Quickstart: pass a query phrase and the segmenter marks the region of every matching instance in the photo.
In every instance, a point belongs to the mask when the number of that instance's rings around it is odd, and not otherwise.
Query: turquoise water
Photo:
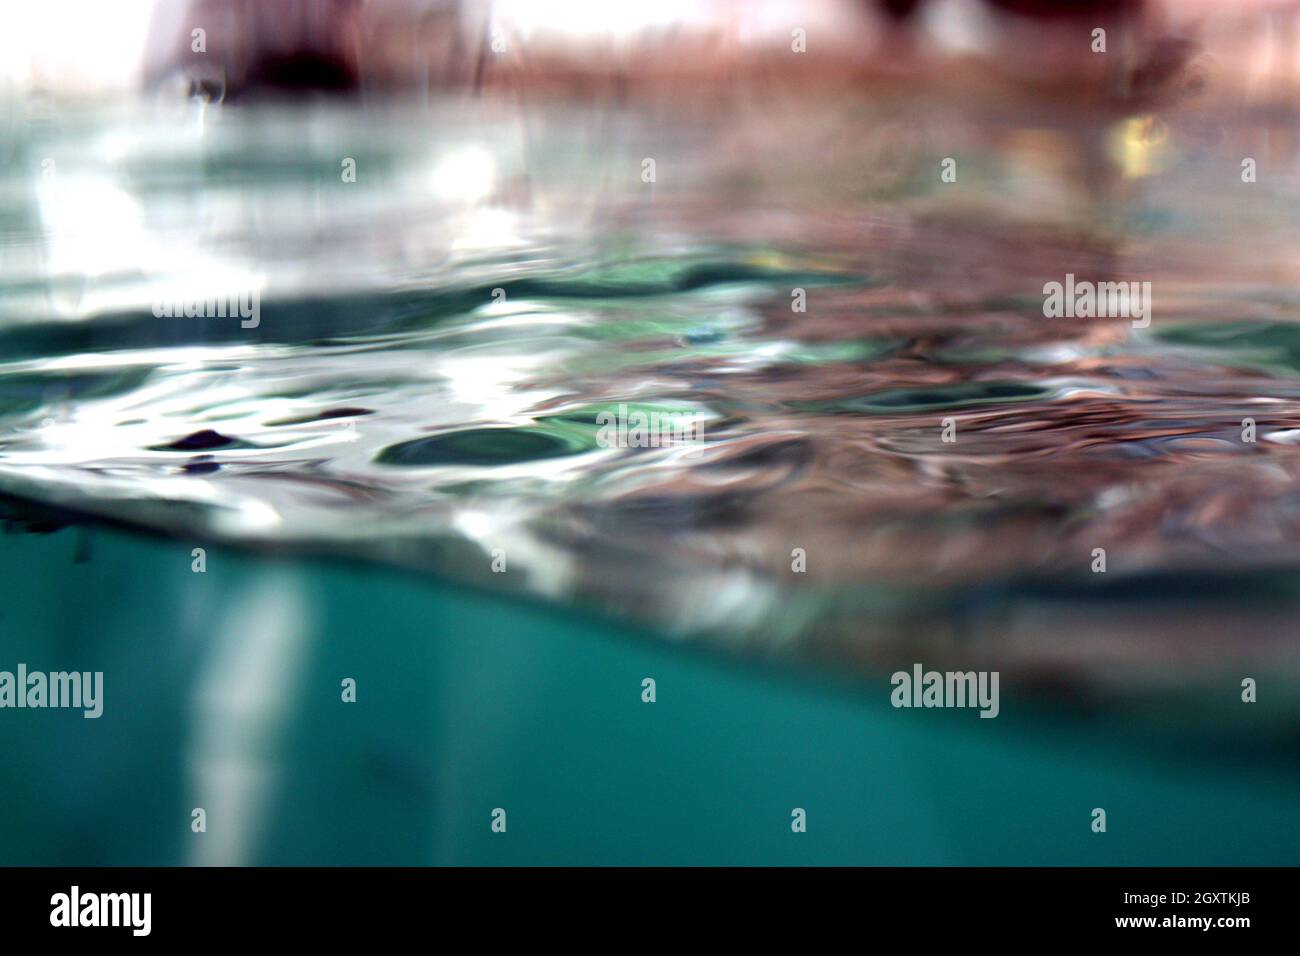
[[[173,541],[65,529],[51,534],[5,536],[0,554],[5,581],[24,583],[0,622],[5,660],[64,663],[105,671],[105,711],[97,721],[66,711],[8,711],[0,725],[7,780],[1,799],[5,863],[519,864],[1292,864],[1300,840],[1295,763],[1278,761],[1279,744],[1245,732],[1229,747],[1214,735],[1135,732],[1132,714],[1025,707],[1013,682],[1003,686],[1003,714],[994,721],[963,712],[892,710],[884,678],[872,686],[790,673],[776,661],[746,667],[595,618],[366,568],[209,550],[206,574],[191,574],[189,550]],[[1253,716],[1261,724],[1292,724],[1290,704],[1265,694]],[[1108,809],[1108,833],[1088,830],[1094,806]],[[190,811],[207,809],[207,833],[190,832]],[[808,811],[807,833],[790,832],[793,807]],[[357,702],[340,701],[340,680],[357,679]],[[657,702],[641,702],[641,679],[657,679]],[[507,810],[507,832],[491,833],[491,811]]]
[[[1043,127],[894,94],[714,115],[449,104],[434,109],[50,110],[6,105],[0,219],[0,491],[13,534],[0,539],[6,594],[0,626],[0,668],[104,670],[105,713],[1,711],[0,861],[72,863],[1294,863],[1298,832],[1300,550],[1300,326],[1294,289],[1296,174],[1284,171],[1229,190],[1240,157],[1196,118],[1171,109],[1154,139],[1148,123],[1069,117]],[[1001,715],[890,708],[890,673],[925,667],[1000,671]],[[1152,323],[1044,316],[1042,286],[1067,274],[1152,282]],[[703,430],[691,446],[615,447],[601,440],[601,414],[617,409],[691,414]],[[241,292],[258,295],[258,319],[160,317],[158,303]],[[1226,129],[1267,129],[1275,118],[1216,116]],[[940,183],[939,160],[961,154],[959,182]],[[1108,832],[1090,832],[1092,808],[1107,809]],[[1259,681],[1258,703],[1240,701],[1243,678]],[[207,833],[190,832],[192,808],[207,810]],[[808,833],[790,831],[794,807],[808,811]],[[489,828],[496,807],[508,811],[505,835]],[[925,106],[932,128],[904,121]]]

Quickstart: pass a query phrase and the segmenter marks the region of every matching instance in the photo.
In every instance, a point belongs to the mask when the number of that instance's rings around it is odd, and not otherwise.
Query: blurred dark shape
[[[920,5],[921,0],[876,0],[881,10],[890,18],[900,20],[910,17]]]
[[[191,434],[161,447],[165,449],[182,451],[221,448],[233,444],[235,440],[209,429],[205,429]]]
[[[603,41],[572,41],[548,37],[521,43],[504,24],[500,50],[492,47],[489,6],[460,0],[163,0],[156,6],[143,66],[146,85],[215,101],[367,93],[431,95],[459,91],[528,90],[530,95],[591,96],[611,86],[620,98],[636,87],[661,96],[671,80],[723,86],[779,71],[801,82],[851,74],[854,69],[927,70],[933,62],[910,41],[929,28],[919,16],[938,9],[919,0],[844,0],[845,8],[871,8],[887,28],[873,44],[869,25],[848,26],[845,30],[863,29],[862,44],[846,44],[802,73],[803,64],[774,58],[762,46],[726,45],[710,29],[663,34],[647,29],[614,55]],[[995,35],[982,41],[987,58],[1038,95],[1095,90],[1103,99],[1123,107],[1167,102],[1197,86],[1186,70],[1198,47],[1180,36],[1157,39],[1165,29],[1160,5],[1141,0],[982,0],[994,14]],[[1098,58],[1092,51],[1085,31],[1098,26],[1112,30],[1110,57]],[[738,28],[748,15],[744,2],[724,5]]]
[[[1146,5],[1145,0],[1061,0],[984,0],[987,5],[1004,12],[1026,17],[1042,19],[1070,19],[1102,17],[1122,18],[1140,13]]]
[[[1139,13],[1145,5],[1145,0],[1054,0],[983,0],[987,5],[1000,11],[1026,17],[1042,19],[1055,19],[1105,16],[1122,17]],[[923,0],[871,0],[872,4],[885,13],[889,18],[902,20],[909,17],[920,8]]]
[[[174,83],[182,93],[213,99],[237,100],[248,95],[261,96],[352,93],[359,88],[358,47],[361,0],[165,0],[156,7],[146,48],[144,74],[146,86],[162,88]],[[194,30],[204,30],[201,44],[195,39]]]
[[[250,68],[242,90],[283,91],[306,91],[339,93],[353,91],[357,86],[357,74],[345,60],[314,52],[300,52],[281,56],[272,55],[256,61]]]
[[[1182,92],[1197,92],[1201,77],[1188,73],[1188,68],[1194,57],[1202,51],[1199,42],[1186,37],[1166,36],[1155,39],[1151,44],[1142,61],[1132,68],[1128,80],[1129,95],[1131,99],[1145,101],[1165,99],[1167,94],[1174,94]]]

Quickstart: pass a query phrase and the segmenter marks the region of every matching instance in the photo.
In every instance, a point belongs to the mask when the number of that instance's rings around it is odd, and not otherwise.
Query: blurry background
[[[1296,4],[1290,0],[1252,0],[1228,5],[1202,0],[1082,0],[756,0],[672,0],[643,9],[578,0],[533,3],[511,0],[402,0],[126,0],[109,8],[88,0],[59,0],[46,4],[12,4],[2,53],[6,80],[13,92],[97,95],[134,91],[139,85],[222,77],[232,90],[284,88],[354,89],[364,94],[441,92],[508,86],[526,76],[530,93],[590,94],[605,84],[665,96],[673,82],[705,81],[715,95],[744,78],[783,76],[844,87],[890,72],[921,71],[932,84],[954,69],[977,67],[1041,84],[1083,85],[1093,73],[1114,73],[1113,93],[1154,90],[1198,56],[1216,81],[1209,91],[1261,97],[1271,92],[1282,103],[1296,75]],[[772,55],[789,52],[795,28],[812,38],[804,60]],[[1115,31],[1105,59],[1092,54],[1091,32],[1097,28]],[[191,33],[197,26],[213,35],[205,54],[194,50]],[[1074,38],[1080,32],[1091,40],[1081,48]]]
[[[105,671],[105,714],[1,712],[0,863],[1291,863],[1297,838],[1300,327],[1297,318],[1297,3],[1110,2],[662,3],[185,2],[12,4],[0,43],[0,478],[6,524],[0,666]],[[1001,717],[889,708],[889,673],[924,666],[1001,671]],[[1042,288],[1065,277],[1153,283],[1153,322],[1044,317]],[[601,446],[596,416],[618,406],[696,412],[706,423],[700,452]],[[255,292],[261,320],[157,317],[158,303]],[[809,833],[790,833],[791,808],[808,810]],[[1260,681],[1259,703],[1241,703],[1242,678]],[[509,811],[508,835],[490,833],[494,807]],[[1096,806],[1110,813],[1108,834],[1088,830]],[[339,700],[343,677],[359,681],[355,705]],[[202,806],[209,832],[190,832],[190,810]],[[657,679],[658,701],[641,702],[642,678]]]

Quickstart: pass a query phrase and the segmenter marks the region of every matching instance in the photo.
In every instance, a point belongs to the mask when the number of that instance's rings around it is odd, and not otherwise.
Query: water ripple
[[[857,666],[957,646],[1033,672],[1052,667],[1116,680],[1116,660],[1150,674],[1178,648],[1179,668],[1297,663],[1287,631],[1300,605],[1300,318],[1293,297],[1231,281],[1245,266],[1223,263],[1217,286],[1204,273],[1213,256],[1184,235],[1145,234],[1140,263],[1161,293],[1150,330],[1119,320],[1045,319],[1039,287],[1099,253],[1070,239],[1077,224],[1025,223],[995,203],[974,228],[959,208],[945,217],[921,196],[820,197],[800,179],[799,210],[778,215],[711,196],[721,173],[686,135],[691,182],[646,200],[633,182],[584,219],[571,167],[528,185],[528,200],[500,199],[491,216],[427,206],[410,184],[427,148],[386,128],[374,136],[393,194],[360,191],[298,230],[335,236],[343,221],[365,224],[350,246],[374,282],[353,281],[337,249],[297,234],[267,286],[260,321],[155,318],[141,297],[166,278],[118,271],[38,282],[12,262],[0,276],[10,296],[0,327],[0,483],[13,516],[88,514],[186,536],[355,556],[434,571],[483,587],[544,595],[650,620],[677,634],[707,634],[741,645],[792,648]],[[310,156],[264,181],[257,161],[241,153],[161,177],[146,139],[116,179],[84,170],[84,196],[121,200],[178,242],[204,218],[181,200],[197,183],[236,204],[225,263],[277,257],[251,223],[265,189],[316,196],[323,182]],[[627,416],[689,415],[699,428],[689,442],[607,442],[601,416]],[[61,241],[40,205],[9,208],[9,249]],[[453,241],[507,224],[516,232],[458,253]],[[1182,204],[1180,185],[1147,197],[1150,206]],[[440,262],[435,270],[389,267],[392,260]],[[1097,548],[1106,549],[1106,574],[1093,573]],[[496,554],[510,557],[509,573],[493,571]],[[638,150],[607,156],[606,172]]]

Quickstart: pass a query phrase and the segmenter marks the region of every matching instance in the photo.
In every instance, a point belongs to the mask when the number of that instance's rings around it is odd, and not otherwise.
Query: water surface
[[[1279,167],[1249,186],[1238,181],[1238,144],[1275,119],[1172,113],[1141,124],[1128,117],[1024,120],[895,94],[853,101],[679,113],[614,107],[524,110],[511,105],[373,109],[57,111],[11,106],[0,207],[0,485],[20,520],[94,516],[200,543],[360,558],[626,618],[669,636],[806,658],[866,677],[918,660],[992,664],[1036,684],[1119,693],[1206,685],[1229,704],[1242,675],[1297,673],[1300,351],[1295,277],[1297,178]],[[1153,283],[1153,322],[1142,330],[1123,318],[1045,318],[1042,285],[1066,276]],[[598,414],[619,407],[689,411],[703,423],[703,447],[605,448],[598,439]],[[260,319],[155,317],[159,300],[256,289]],[[941,159],[960,159],[958,182],[941,182]]]

